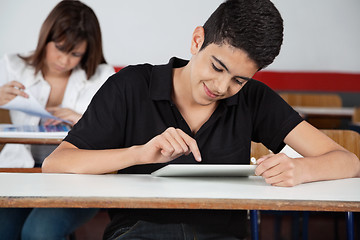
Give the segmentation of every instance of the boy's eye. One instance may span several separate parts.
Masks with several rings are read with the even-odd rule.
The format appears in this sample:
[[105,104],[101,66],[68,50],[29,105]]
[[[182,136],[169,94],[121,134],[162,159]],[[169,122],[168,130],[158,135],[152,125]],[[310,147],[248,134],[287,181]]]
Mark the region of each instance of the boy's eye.
[[243,84],[243,82],[236,78],[233,80],[237,82],[236,83],[240,85],[241,87]]
[[223,70],[215,66],[213,62],[212,64],[212,67],[215,71],[220,72],[224,71]]

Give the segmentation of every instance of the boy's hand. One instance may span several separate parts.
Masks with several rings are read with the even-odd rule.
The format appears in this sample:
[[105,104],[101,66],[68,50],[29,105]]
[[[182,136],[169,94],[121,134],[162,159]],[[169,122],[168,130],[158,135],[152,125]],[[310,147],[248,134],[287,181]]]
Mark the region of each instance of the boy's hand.
[[262,157],[257,160],[258,166],[255,171],[255,174],[264,178],[267,183],[276,186],[289,187],[297,185],[302,183],[301,176],[301,164],[299,159],[289,158],[285,153],[281,153],[277,154],[270,154]]
[[9,102],[17,96],[21,96],[27,98],[29,97],[28,94],[23,91],[25,88],[25,86],[19,82],[15,81],[12,81],[0,87],[0,105],[3,105]]
[[140,150],[139,159],[140,164],[157,163],[165,163],[177,158],[182,155],[187,155],[193,153],[195,159],[199,162],[201,161],[201,157],[199,149],[195,140],[181,130],[170,127],[161,134],[156,136],[144,145],[140,146]]

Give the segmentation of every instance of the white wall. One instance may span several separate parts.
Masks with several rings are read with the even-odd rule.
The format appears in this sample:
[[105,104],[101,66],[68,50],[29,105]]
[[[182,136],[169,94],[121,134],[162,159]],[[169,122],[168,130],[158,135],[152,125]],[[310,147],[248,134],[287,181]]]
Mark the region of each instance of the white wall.
[[282,70],[301,70],[355,72],[360,73],[360,0],[274,0],[274,2],[283,16],[285,29],[285,35],[283,48],[277,60],[271,68]]
[[[109,63],[116,65],[124,65],[148,62],[157,64],[167,62],[171,56],[190,58],[189,47],[191,35],[195,27],[204,23],[207,18],[223,0],[134,0],[130,1],[120,0],[82,0],[87,4],[92,7],[99,19],[103,34],[105,56]],[[273,0],[283,16],[285,25],[285,39],[280,55],[268,69],[272,70],[299,71],[313,71],[360,72],[360,0]],[[39,29],[46,16],[58,1],[54,0],[0,0],[0,54],[33,50],[36,46]]]

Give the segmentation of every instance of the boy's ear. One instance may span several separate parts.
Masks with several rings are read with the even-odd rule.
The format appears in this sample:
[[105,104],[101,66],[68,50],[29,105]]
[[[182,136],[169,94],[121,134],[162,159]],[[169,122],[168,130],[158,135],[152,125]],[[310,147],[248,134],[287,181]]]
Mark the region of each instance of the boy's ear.
[[200,26],[196,27],[193,33],[191,43],[191,54],[194,55],[198,53],[201,48],[202,45],[204,41],[204,28]]

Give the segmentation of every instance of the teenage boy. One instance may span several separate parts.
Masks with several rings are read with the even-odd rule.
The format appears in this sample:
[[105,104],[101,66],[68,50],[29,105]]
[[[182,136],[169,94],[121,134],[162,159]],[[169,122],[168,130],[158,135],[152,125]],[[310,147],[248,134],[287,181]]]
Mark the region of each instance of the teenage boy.
[[[84,115],[60,145],[43,163],[43,172],[55,172],[100,174],[119,170],[119,173],[149,173],[169,163],[206,164],[249,164],[251,140],[261,142],[275,153],[278,153],[286,143],[305,157],[300,159],[292,159],[283,154],[268,155],[259,159],[256,174],[262,176],[268,184],[279,186],[292,186],[306,182],[360,176],[360,164],[356,156],[344,149],[306,122],[270,88],[251,78],[255,73],[270,64],[279,53],[283,35],[282,17],[269,0],[228,0],[219,6],[202,27],[197,27],[192,36],[190,62],[173,57],[167,65],[154,65],[146,64],[127,67],[111,77],[98,92]],[[246,215],[245,211],[193,210],[116,209],[110,211],[111,221],[104,234],[104,239],[154,239],[242,239],[246,237]]]

